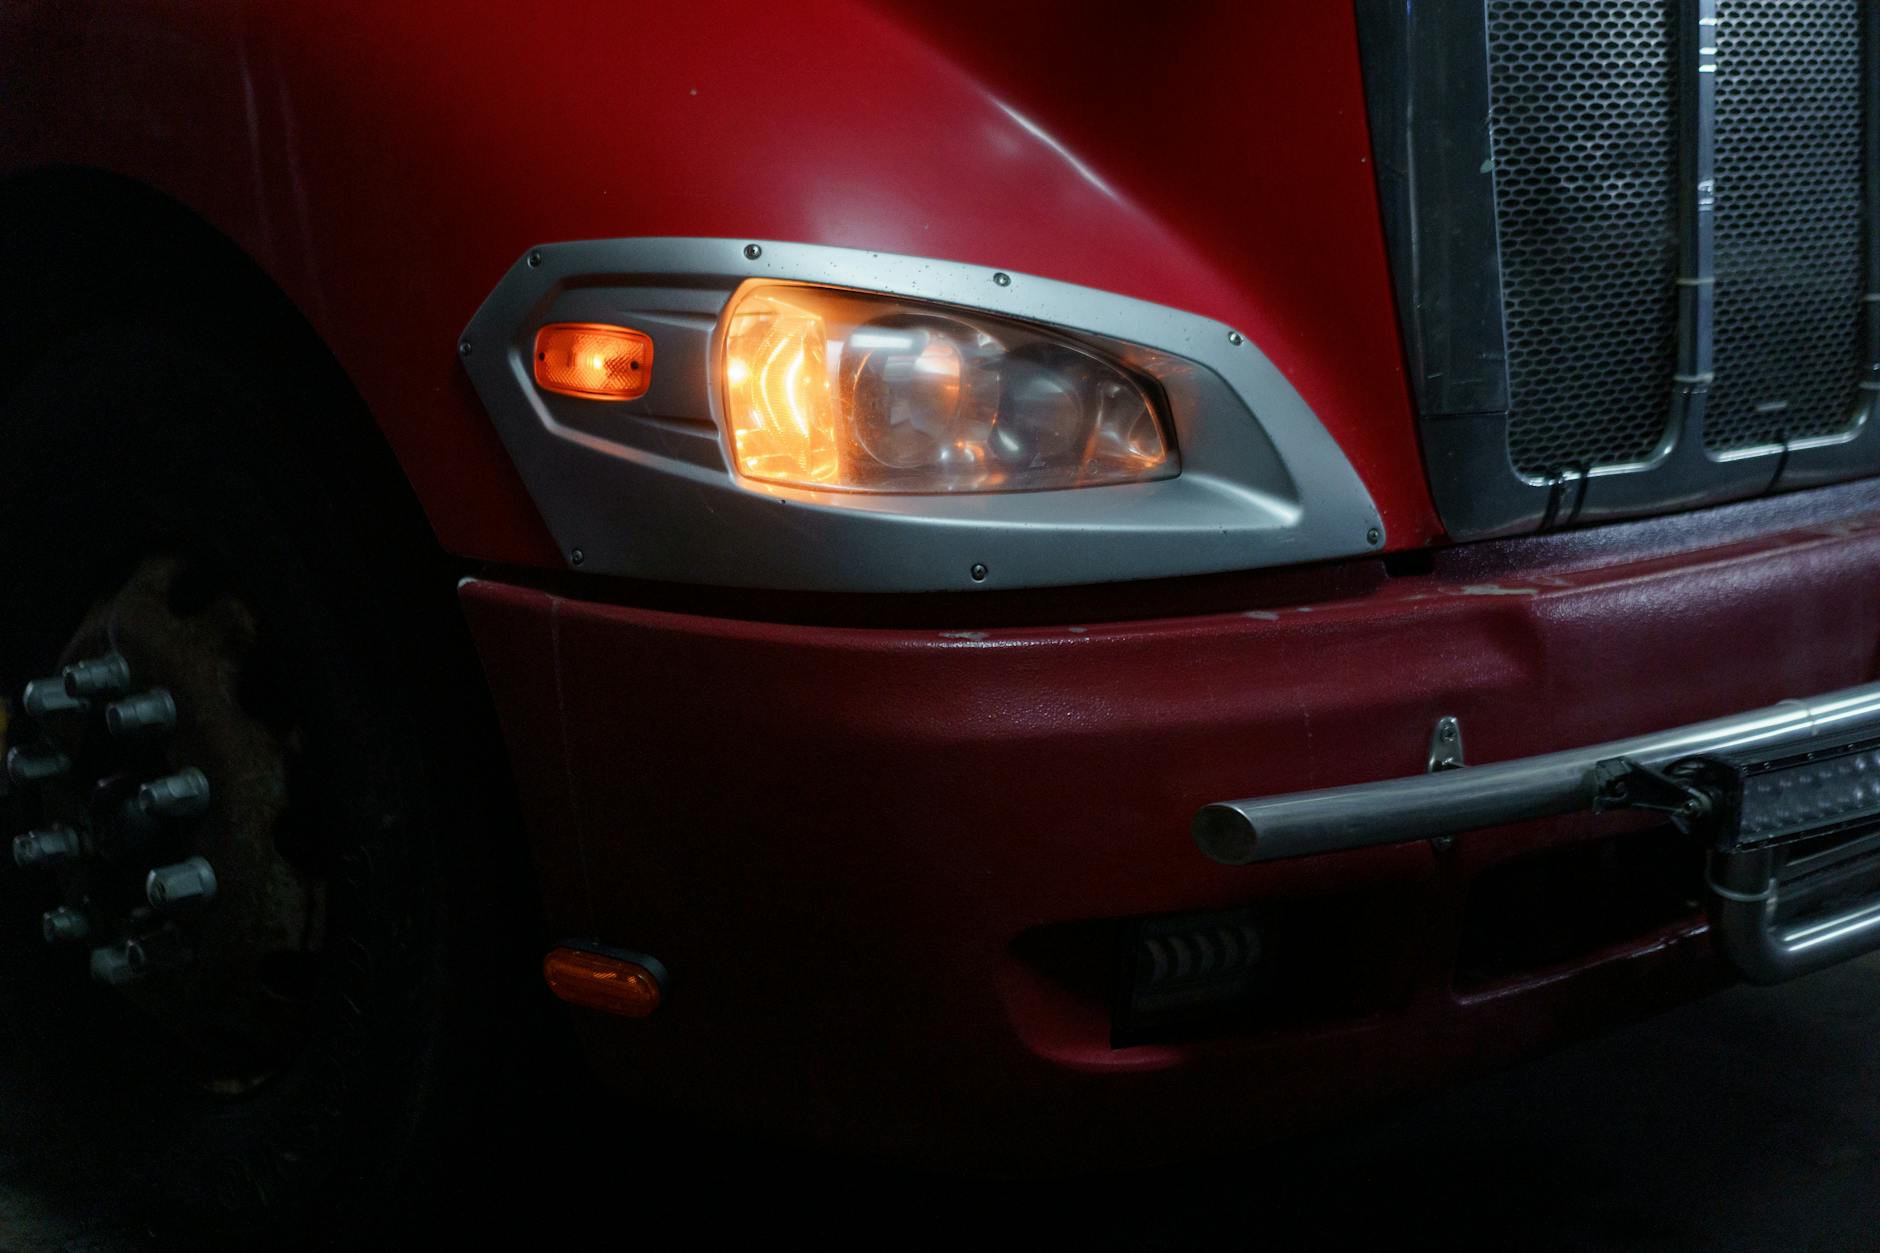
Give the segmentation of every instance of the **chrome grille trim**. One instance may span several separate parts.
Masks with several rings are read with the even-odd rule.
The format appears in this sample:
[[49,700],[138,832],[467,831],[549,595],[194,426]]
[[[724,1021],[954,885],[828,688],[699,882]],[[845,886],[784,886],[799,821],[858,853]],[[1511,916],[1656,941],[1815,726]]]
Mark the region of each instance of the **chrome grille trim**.
[[1670,395],[1672,431],[1688,439],[1689,433],[1704,429],[1714,377],[1716,259],[1715,246],[1716,167],[1715,160],[1718,0],[1678,0],[1679,29],[1687,34],[1679,42],[1676,128],[1678,160],[1677,196],[1679,261],[1677,282],[1678,324],[1677,364]]

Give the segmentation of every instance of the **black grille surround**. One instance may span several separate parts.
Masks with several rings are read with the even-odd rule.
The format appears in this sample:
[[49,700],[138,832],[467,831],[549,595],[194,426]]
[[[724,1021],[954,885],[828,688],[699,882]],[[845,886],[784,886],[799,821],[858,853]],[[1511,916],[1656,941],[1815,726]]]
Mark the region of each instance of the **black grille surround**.
[[1880,261],[1875,228],[1880,215],[1880,0],[1460,0],[1452,5],[1356,0],[1384,218],[1433,496],[1452,538],[1478,538],[1649,514],[1880,473],[1880,424],[1866,421],[1880,378]]

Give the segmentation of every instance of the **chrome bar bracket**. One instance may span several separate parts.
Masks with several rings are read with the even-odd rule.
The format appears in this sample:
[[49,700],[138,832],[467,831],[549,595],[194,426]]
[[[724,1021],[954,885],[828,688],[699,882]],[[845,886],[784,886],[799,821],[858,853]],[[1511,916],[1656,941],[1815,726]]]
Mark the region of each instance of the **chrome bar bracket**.
[[1432,731],[1429,748],[1427,774],[1462,768],[1465,764],[1462,738],[1458,719],[1452,716],[1443,716],[1438,719]]
[[[1453,716],[1446,715],[1438,718],[1432,732],[1426,773],[1433,774],[1465,767],[1465,760],[1459,720]],[[1454,836],[1440,833],[1431,839],[1432,848],[1439,853],[1448,852],[1454,846]]]

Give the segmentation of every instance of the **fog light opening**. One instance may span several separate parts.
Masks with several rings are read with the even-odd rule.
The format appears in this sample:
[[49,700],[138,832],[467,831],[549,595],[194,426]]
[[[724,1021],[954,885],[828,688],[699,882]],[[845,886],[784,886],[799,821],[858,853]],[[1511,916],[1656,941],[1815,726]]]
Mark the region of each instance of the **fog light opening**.
[[1265,972],[1266,945],[1251,909],[1137,919],[1125,926],[1119,990],[1112,1036],[1119,1045],[1236,1015],[1246,1010]]

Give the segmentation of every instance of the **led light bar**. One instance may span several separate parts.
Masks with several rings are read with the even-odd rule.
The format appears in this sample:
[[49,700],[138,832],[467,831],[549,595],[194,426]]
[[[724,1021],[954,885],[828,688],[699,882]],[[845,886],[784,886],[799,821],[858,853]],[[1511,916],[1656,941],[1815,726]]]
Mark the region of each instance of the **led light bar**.
[[1729,810],[1719,831],[1719,846],[1729,850],[1753,848],[1798,838],[1833,834],[1880,821],[1880,736],[1828,749],[1768,761],[1728,762],[1732,776],[1725,784]]

